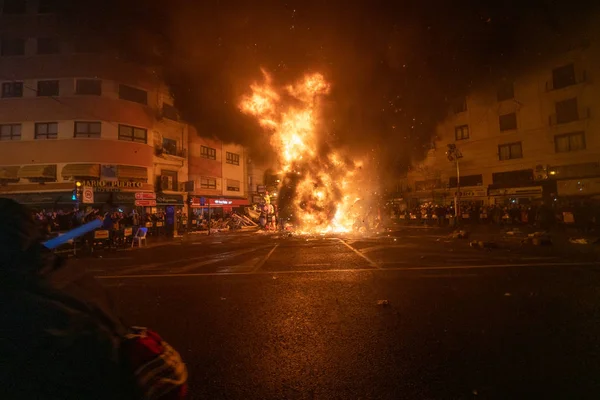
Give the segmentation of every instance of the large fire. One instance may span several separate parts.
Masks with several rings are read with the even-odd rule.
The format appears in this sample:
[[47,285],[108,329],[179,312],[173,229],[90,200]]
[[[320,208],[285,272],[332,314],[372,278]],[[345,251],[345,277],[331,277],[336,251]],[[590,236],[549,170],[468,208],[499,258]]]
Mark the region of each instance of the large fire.
[[240,105],[242,112],[255,116],[263,127],[271,133],[270,142],[279,157],[280,172],[283,177],[279,191],[280,213],[285,207],[294,221],[296,231],[316,233],[339,232],[348,232],[357,228],[357,223],[362,217],[360,175],[362,164],[351,160],[340,152],[332,150],[319,134],[318,124],[321,98],[329,93],[330,87],[322,75],[317,73],[308,75],[294,84],[282,88],[274,87],[271,77],[263,70],[264,82],[251,85],[252,93],[243,98]]

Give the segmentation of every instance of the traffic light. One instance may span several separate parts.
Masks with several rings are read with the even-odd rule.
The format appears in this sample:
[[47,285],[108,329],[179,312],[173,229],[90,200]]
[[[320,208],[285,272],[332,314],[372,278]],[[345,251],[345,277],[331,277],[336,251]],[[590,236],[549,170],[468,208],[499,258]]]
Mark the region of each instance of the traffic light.
[[73,189],[72,194],[72,200],[75,201],[81,201],[82,198],[83,188],[82,182],[78,181],[76,181],[75,184],[75,189]]

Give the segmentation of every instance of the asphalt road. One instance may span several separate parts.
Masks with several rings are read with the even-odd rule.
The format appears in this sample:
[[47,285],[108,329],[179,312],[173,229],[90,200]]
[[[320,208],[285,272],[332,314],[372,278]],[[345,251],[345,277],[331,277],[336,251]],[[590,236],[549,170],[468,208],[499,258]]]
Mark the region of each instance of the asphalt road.
[[[153,327],[179,350],[189,366],[192,399],[437,399],[598,398],[600,394],[600,270],[596,252],[585,246],[522,247],[517,240],[502,240],[497,249],[477,250],[469,247],[468,241],[449,239],[443,231],[406,229],[370,237],[294,237],[253,234],[222,235],[147,249],[103,254],[101,258],[73,260],[97,275],[116,300],[124,317],[133,324]],[[377,303],[386,299],[389,305]]]

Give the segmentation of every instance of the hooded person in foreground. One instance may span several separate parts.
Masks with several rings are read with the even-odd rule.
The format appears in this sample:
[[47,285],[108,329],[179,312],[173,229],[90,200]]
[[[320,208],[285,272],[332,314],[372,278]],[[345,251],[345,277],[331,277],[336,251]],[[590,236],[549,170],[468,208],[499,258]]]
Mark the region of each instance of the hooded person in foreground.
[[[41,232],[26,208],[11,200],[0,198],[0,399],[105,399],[180,398],[181,390],[175,391],[156,385],[151,388],[153,393],[169,391],[173,396],[148,396],[148,389],[140,390],[139,379],[134,372],[138,367],[124,362],[123,344],[132,331],[116,317],[108,298],[99,284],[83,270],[68,264],[43,246]],[[161,354],[147,354],[144,339],[137,336],[131,347],[137,363],[145,363]],[[182,362],[180,368],[185,376],[180,375],[184,381],[188,377]]]

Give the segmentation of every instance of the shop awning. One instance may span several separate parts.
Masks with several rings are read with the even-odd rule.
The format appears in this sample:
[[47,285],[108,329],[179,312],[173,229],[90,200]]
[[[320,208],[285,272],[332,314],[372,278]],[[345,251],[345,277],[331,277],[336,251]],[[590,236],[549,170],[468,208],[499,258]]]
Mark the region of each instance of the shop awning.
[[62,172],[63,178],[80,178],[100,178],[100,164],[68,164],[63,167]]
[[0,180],[16,180],[19,178],[18,174],[20,167],[18,166],[2,166],[4,167],[0,167]]
[[118,179],[135,180],[140,180],[147,181],[148,179],[147,168],[143,167],[118,165],[117,169]]
[[18,172],[18,177],[28,179],[49,179],[56,180],[56,165],[28,165],[20,168]]

